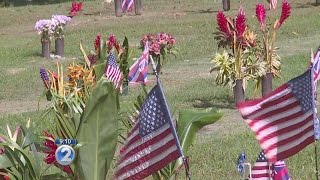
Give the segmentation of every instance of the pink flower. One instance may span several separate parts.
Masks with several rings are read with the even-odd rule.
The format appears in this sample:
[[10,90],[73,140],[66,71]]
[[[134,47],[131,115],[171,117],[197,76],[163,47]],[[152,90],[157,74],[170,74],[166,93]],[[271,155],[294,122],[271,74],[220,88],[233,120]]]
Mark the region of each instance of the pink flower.
[[240,37],[242,36],[246,29],[246,20],[244,10],[241,8],[240,8],[237,16],[236,17],[236,26],[237,36]]
[[223,12],[219,11],[217,14],[216,18],[217,18],[218,29],[222,32],[227,34],[228,36],[230,33],[228,26],[228,22],[226,17]]
[[260,26],[263,32],[265,29],[265,24],[266,12],[265,8],[263,4],[260,3],[256,5],[256,16],[260,24]]
[[284,0],[282,4],[282,11],[281,16],[277,24],[277,28],[279,28],[283,23],[290,15],[291,11],[291,7],[287,0]]
[[159,55],[160,53],[160,44],[156,42],[153,42],[153,44],[151,44],[150,51],[154,53],[155,55]]

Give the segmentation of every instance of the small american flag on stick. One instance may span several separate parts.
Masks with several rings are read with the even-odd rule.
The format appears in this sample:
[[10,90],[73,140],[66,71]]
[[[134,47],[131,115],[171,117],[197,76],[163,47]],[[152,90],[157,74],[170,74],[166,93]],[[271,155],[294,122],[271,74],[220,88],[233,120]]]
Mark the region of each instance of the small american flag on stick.
[[106,70],[105,74],[108,79],[114,83],[115,88],[121,87],[120,86],[120,82],[122,78],[122,74],[118,65],[112,51],[108,57]]
[[275,162],[289,157],[297,153],[314,141],[314,123],[313,119],[315,118],[314,103],[312,72],[312,67],[303,74],[289,81],[273,91],[268,96],[255,100],[246,101],[238,104],[237,107],[245,121],[255,133],[256,137],[270,162]]
[[120,180],[129,179],[131,180],[142,179],[148,176],[166,166],[172,161],[177,159],[182,156],[182,152],[179,141],[177,137],[171,116],[162,91],[160,83],[158,83],[149,93],[145,101],[144,102],[139,114],[138,121],[130,132],[124,146],[120,152],[120,159],[117,164],[115,179]]

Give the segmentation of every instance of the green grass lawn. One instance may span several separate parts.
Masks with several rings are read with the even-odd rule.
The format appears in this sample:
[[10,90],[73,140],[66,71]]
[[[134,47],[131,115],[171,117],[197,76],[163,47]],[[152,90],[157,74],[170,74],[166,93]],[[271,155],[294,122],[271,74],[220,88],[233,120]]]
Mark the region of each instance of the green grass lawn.
[[[79,44],[81,40],[87,51],[93,48],[93,42],[96,34],[100,33],[105,39],[110,33],[114,33],[119,40],[128,37],[130,46],[133,50],[133,57],[137,57],[140,52],[138,48],[140,38],[147,33],[167,32],[176,37],[179,54],[177,58],[165,65],[161,77],[170,108],[176,118],[180,109],[217,108],[224,112],[223,118],[215,124],[204,128],[198,135],[194,144],[187,155],[191,158],[190,166],[193,179],[224,180],[239,179],[236,169],[236,162],[239,152],[246,151],[248,160],[252,163],[256,160],[259,150],[259,145],[239,114],[234,108],[232,92],[229,87],[219,87],[214,84],[214,74],[208,74],[212,66],[210,58],[218,51],[213,33],[216,27],[215,17],[216,11],[222,9],[221,1],[214,0],[167,0],[145,1],[142,16],[127,15],[117,19],[114,15],[113,4],[105,4],[101,1],[84,1],[84,15],[74,17],[66,29],[65,46],[65,53],[66,57],[62,62],[67,64],[80,57]],[[0,8],[0,125],[10,124],[15,125],[26,122],[29,117],[39,126],[39,133],[47,127],[48,122],[38,119],[43,111],[37,111],[38,107],[37,101],[43,92],[44,88],[39,76],[39,70],[40,66],[54,67],[55,61],[40,58],[41,49],[40,38],[33,28],[36,21],[42,18],[50,18],[52,14],[67,14],[70,3],[61,3],[61,4]],[[310,59],[310,47],[315,51],[320,41],[320,11],[319,7],[312,6],[313,0],[293,1],[292,15],[281,28],[277,35],[277,44],[282,61],[282,76],[274,81],[274,88],[292,78],[305,70]],[[295,179],[315,179],[315,172],[314,145],[310,146],[304,150],[286,161],[291,176]],[[254,16],[256,1],[246,0],[244,5],[249,25],[258,30],[258,24]],[[141,89],[137,87],[130,89],[130,95],[121,97],[121,104],[126,105],[134,99]],[[228,15],[235,15],[239,4],[233,1],[231,11],[227,12]],[[249,88],[246,93],[247,98],[252,97],[253,90]],[[279,17],[280,9],[271,14],[272,18]],[[46,103],[44,98],[41,102],[41,110],[45,108]]]

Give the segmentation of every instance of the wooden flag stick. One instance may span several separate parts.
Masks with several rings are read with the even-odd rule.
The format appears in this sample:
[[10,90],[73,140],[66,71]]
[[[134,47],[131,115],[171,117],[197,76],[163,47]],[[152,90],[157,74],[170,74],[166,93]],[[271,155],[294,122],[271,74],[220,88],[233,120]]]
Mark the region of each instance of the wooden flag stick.
[[315,140],[314,143],[315,157],[316,171],[316,180],[319,180],[319,175],[318,166],[318,162],[317,158],[318,160],[317,146],[317,140]]
[[[181,149],[180,149],[182,157],[183,163],[185,167],[186,171],[186,178],[189,180],[191,180],[191,176],[189,172],[188,162],[183,153],[182,149]],[[151,55],[149,56],[151,61],[153,70],[155,73],[157,79],[157,83],[159,83],[161,91],[161,93],[163,93],[162,90],[161,84],[158,82],[160,82],[159,77],[159,75],[157,71],[155,63]],[[178,136],[177,135],[175,130],[174,129],[174,134],[176,137],[178,141],[179,147],[181,148],[181,147]],[[166,104],[168,111],[169,109],[169,108],[165,100],[165,106]],[[173,123],[170,119],[171,126],[173,127]],[[171,113],[169,112],[167,113],[171,115]],[[163,96],[164,98],[164,95]]]
[[314,135],[315,140],[314,143],[315,162],[316,172],[316,180],[319,180],[318,162],[317,144],[317,140],[319,137],[319,123],[317,117],[316,100],[315,93],[316,87],[313,85],[315,85],[314,80],[314,69],[313,65],[314,61],[314,56],[312,50],[312,49],[310,50],[311,56],[311,77],[312,95],[312,105],[313,111]]

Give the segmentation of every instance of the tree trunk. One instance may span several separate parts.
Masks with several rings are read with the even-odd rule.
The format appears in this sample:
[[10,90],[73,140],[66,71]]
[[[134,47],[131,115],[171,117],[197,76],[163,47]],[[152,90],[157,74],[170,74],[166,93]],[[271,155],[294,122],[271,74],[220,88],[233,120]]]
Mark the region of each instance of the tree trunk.
[[316,0],[316,5],[317,7],[320,3],[320,0]]
[[244,96],[243,81],[242,79],[238,79],[236,80],[236,84],[233,88],[235,102],[236,106],[237,104],[244,101]]
[[272,93],[272,82],[273,74],[270,72],[269,72],[264,76],[262,78],[262,95],[265,96],[269,94],[271,91]]
[[115,6],[115,13],[116,17],[121,17],[122,15],[121,0],[114,0]]
[[223,4],[223,10],[225,11],[229,11],[230,9],[230,0],[222,0]]

